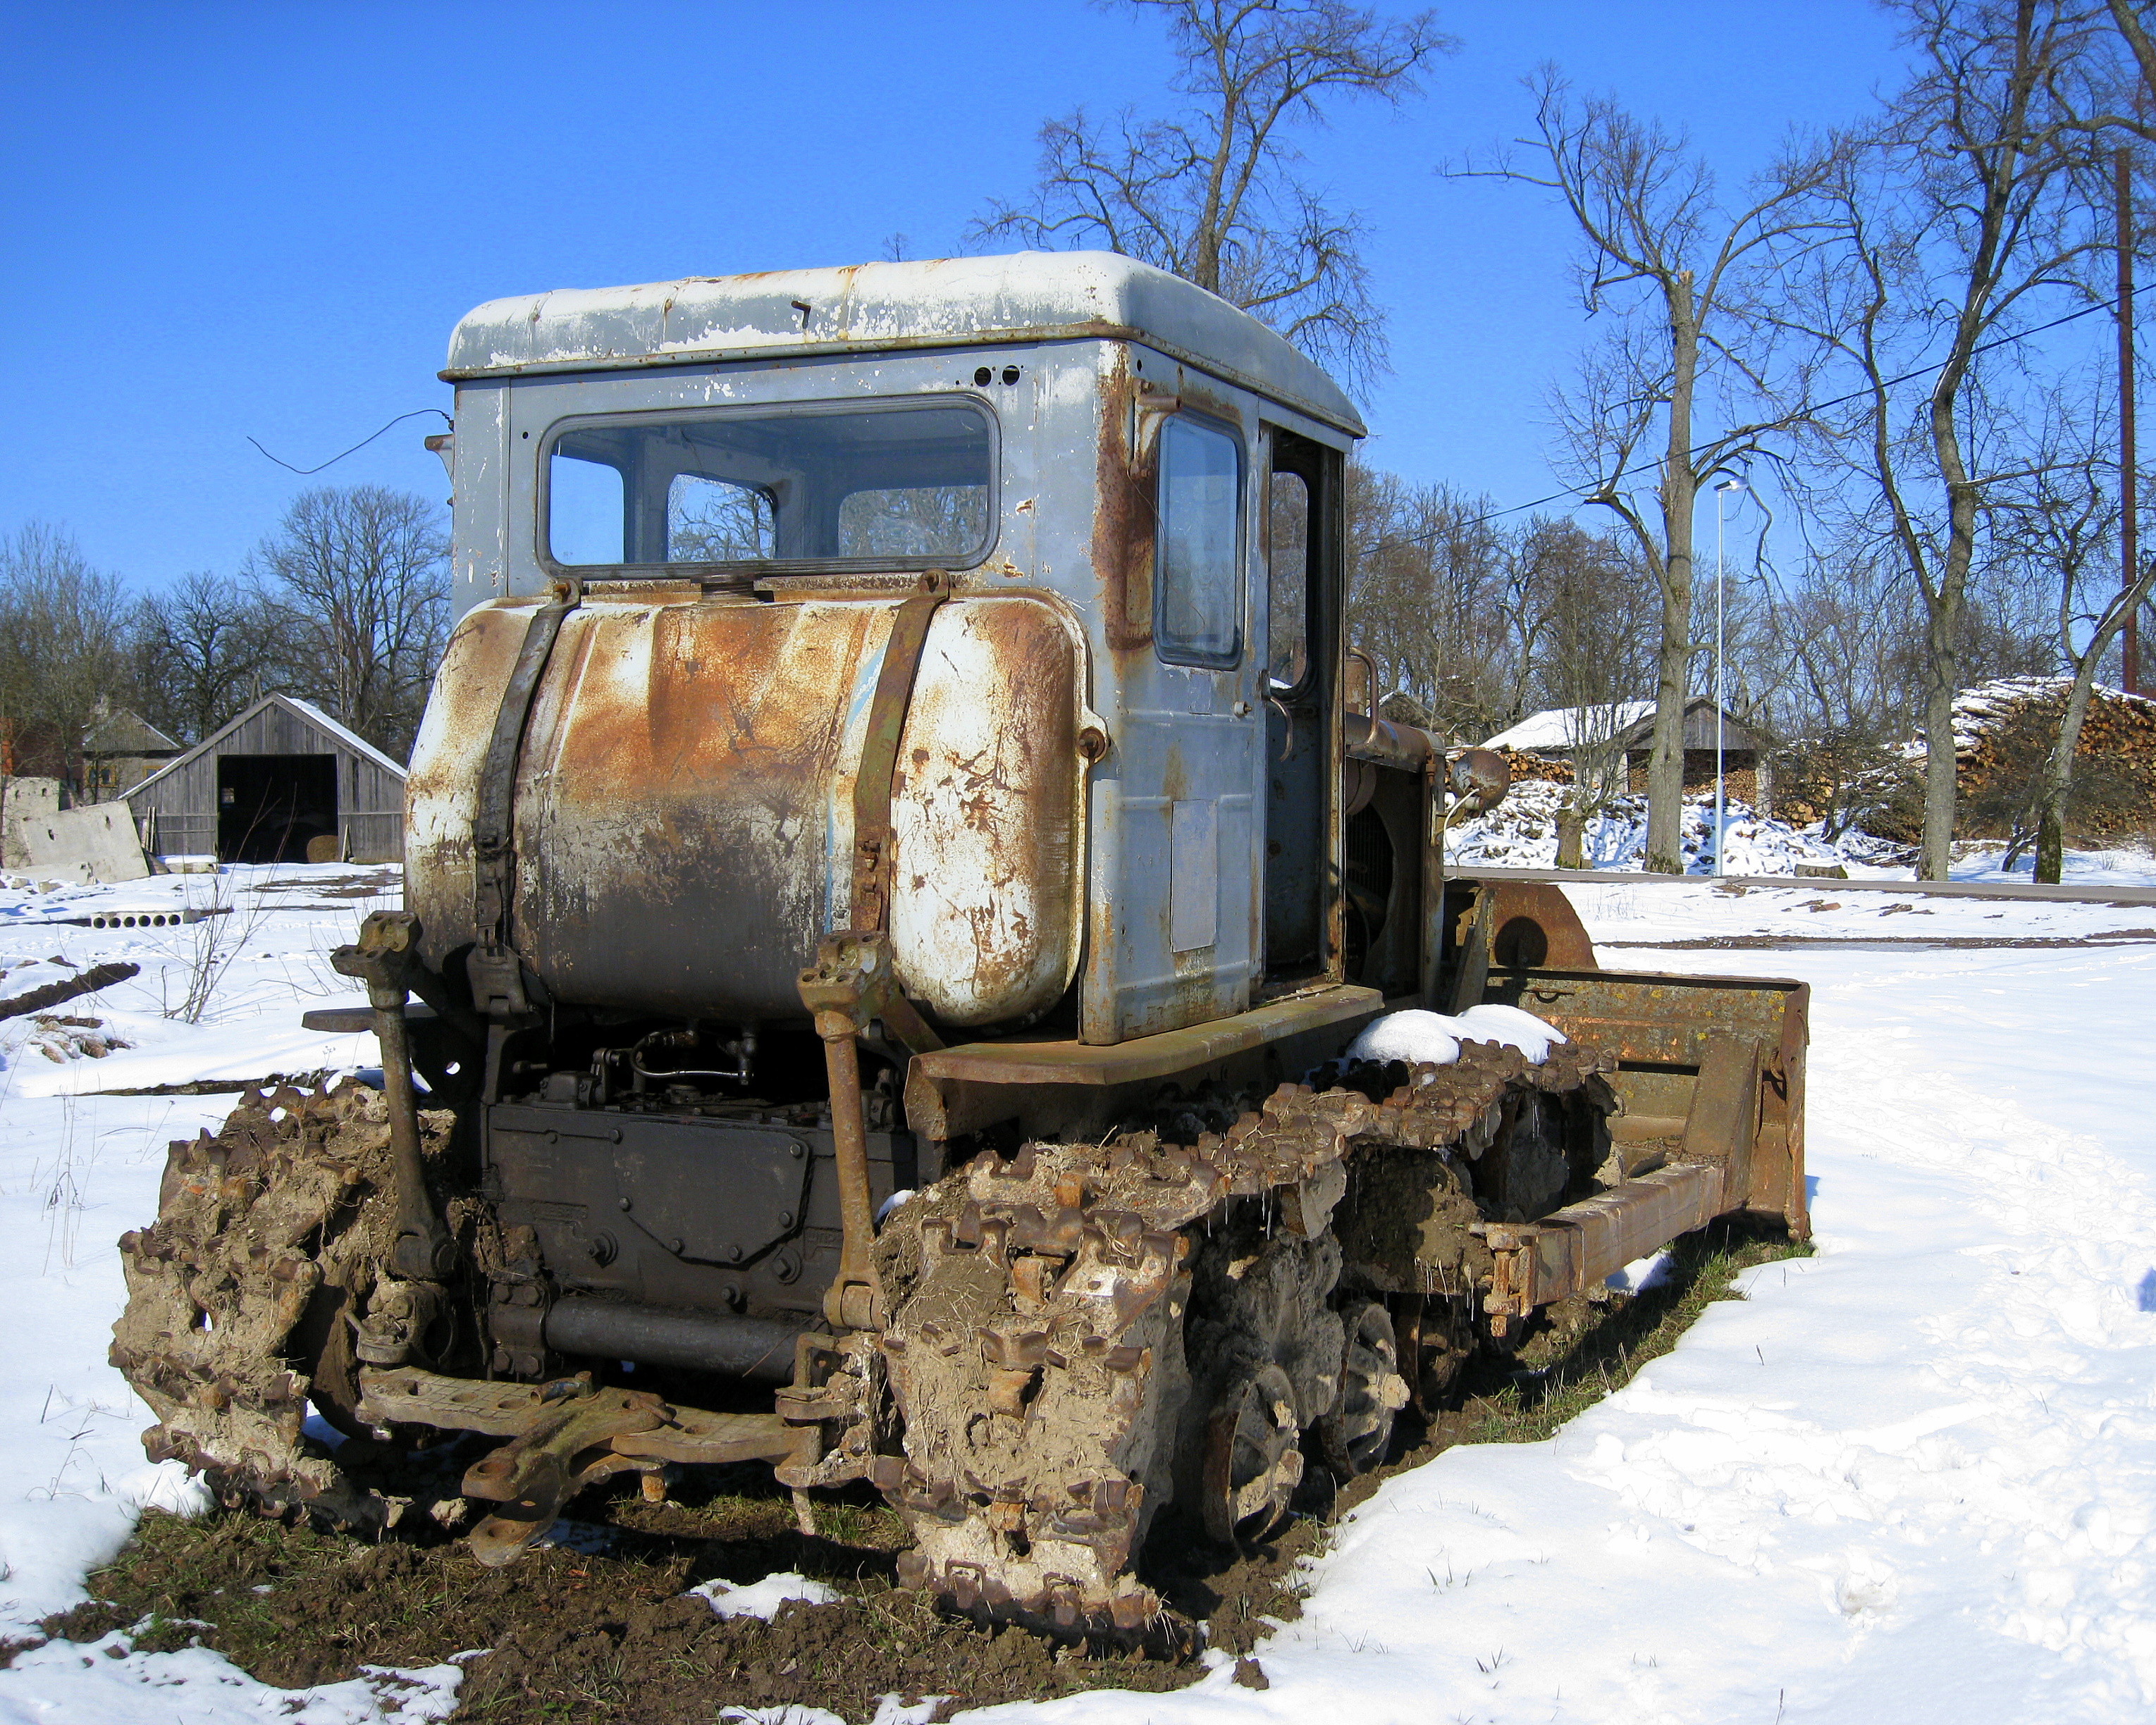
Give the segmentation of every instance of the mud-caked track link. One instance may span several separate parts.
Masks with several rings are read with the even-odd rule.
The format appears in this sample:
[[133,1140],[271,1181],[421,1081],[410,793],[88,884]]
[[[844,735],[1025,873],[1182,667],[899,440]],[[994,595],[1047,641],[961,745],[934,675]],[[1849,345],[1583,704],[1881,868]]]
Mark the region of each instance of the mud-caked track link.
[[[1028,1143],[1009,1159],[988,1153],[902,1205],[886,1223],[878,1253],[891,1312],[880,1343],[905,1450],[867,1459],[864,1470],[909,1523],[916,1545],[899,1559],[901,1579],[964,1612],[1071,1633],[1141,1632],[1162,1609],[1132,1568],[1153,1514],[1172,1499],[1215,1538],[1255,1538],[1278,1522],[1302,1473],[1301,1432],[1318,1426],[1326,1457],[1351,1471],[1381,1458],[1392,1412],[1407,1402],[1383,1302],[1389,1293],[1469,1291],[1481,1251],[1470,1225],[1517,1209],[1526,1190],[1554,1204],[1566,1185],[1564,1132],[1548,1124],[1574,1104],[1598,1117],[1612,1105],[1599,1056],[1563,1045],[1538,1064],[1498,1045],[1466,1044],[1457,1065],[1345,1068],[1336,1089],[1284,1085],[1226,1131],[1170,1143],[1150,1129],[1094,1144]],[[1392,1250],[1383,1229],[1358,1224],[1351,1189],[1367,1182],[1385,1207],[1416,1219]],[[1346,1261],[1333,1224],[1345,1200],[1349,1244],[1371,1262]],[[1402,1207],[1389,1190],[1404,1172],[1421,1200]]]
[[[395,1230],[387,1106],[381,1093],[351,1080],[330,1091],[286,1088],[245,1096],[216,1134],[171,1144],[155,1223],[120,1239],[128,1298],[110,1356],[160,1420],[143,1437],[151,1459],[177,1458],[206,1474],[223,1496],[275,1510],[303,1507],[324,1520],[363,1527],[384,1519],[385,1501],[348,1481],[325,1449],[302,1433],[311,1402],[331,1423],[359,1434],[354,1322],[372,1298],[396,1293],[379,1281]],[[429,1111],[419,1117],[429,1160],[444,1154],[453,1117]]]

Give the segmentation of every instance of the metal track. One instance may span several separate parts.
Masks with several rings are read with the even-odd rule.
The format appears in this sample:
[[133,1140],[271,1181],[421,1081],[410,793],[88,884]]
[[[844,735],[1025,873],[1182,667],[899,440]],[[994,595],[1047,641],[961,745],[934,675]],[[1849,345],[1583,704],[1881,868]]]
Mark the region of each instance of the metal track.
[[[1028,1143],[1009,1159],[986,1153],[895,1211],[875,1244],[885,1327],[803,1342],[796,1378],[768,1414],[711,1414],[577,1379],[537,1386],[482,1384],[413,1365],[364,1371],[399,1323],[421,1360],[455,1361],[418,1341],[433,1312],[459,1327],[470,1319],[382,1271],[396,1229],[386,1106],[365,1086],[249,1096],[215,1137],[172,1145],[155,1224],[121,1241],[130,1296],[111,1357],[160,1417],[146,1447],[208,1471],[225,1497],[362,1527],[393,1520],[402,1502],[356,1486],[302,1430],[309,1404],[356,1434],[425,1427],[492,1432],[511,1443],[466,1471],[464,1491],[496,1505],[474,1538],[486,1561],[506,1562],[543,1531],[574,1491],[617,1471],[762,1456],[797,1490],[867,1477],[903,1516],[916,1538],[899,1574],[959,1611],[1068,1633],[1140,1633],[1162,1609],[1134,1568],[1154,1516],[1173,1502],[1195,1530],[1224,1543],[1262,1537],[1285,1516],[1309,1454],[1344,1476],[1383,1460],[1395,1412],[1440,1394],[1475,1345],[1506,1347],[1532,1311],[1738,1200],[1748,1116],[1686,1135],[1729,1139],[1720,1163],[1690,1160],[1575,1202],[1609,1144],[1612,1055],[1574,1041],[1534,1064],[1507,1047],[1468,1042],[1452,1065],[1361,1065],[1318,1074],[1332,1087],[1286,1085],[1233,1118],[1234,1100],[1168,1099],[1149,1123],[1097,1144]],[[449,1204],[449,1224],[482,1271],[491,1247],[485,1205]],[[1756,1090],[1756,1050],[1693,1110]],[[428,1161],[445,1154],[449,1115],[422,1117]]]
[[[909,1523],[916,1543],[900,1558],[901,1579],[964,1613],[1069,1631],[1134,1632],[1161,1609],[1132,1567],[1154,1513],[1175,1500],[1215,1539],[1260,1536],[1284,1514],[1303,1467],[1301,1434],[1317,1428],[1322,1452],[1349,1471],[1381,1458],[1392,1415],[1412,1394],[1385,1301],[1419,1308],[1424,1296],[1465,1293],[1491,1261],[1473,1230],[1483,1218],[1520,1217],[1499,1199],[1507,1182],[1564,1185],[1563,1145],[1550,1142],[1536,1096],[1578,1097],[1599,1114],[1611,1101],[1598,1075],[1609,1062],[1573,1044],[1537,1065],[1496,1045],[1466,1044],[1458,1065],[1417,1066],[1389,1092],[1284,1086],[1224,1132],[1128,1132],[1101,1145],[1027,1144],[1009,1161],[987,1154],[902,1207],[886,1223],[878,1255],[891,1312],[879,1348],[903,1437],[860,1466]],[[1413,1216],[1395,1250],[1373,1243],[1387,1231],[1366,1208]]]
[[[217,1134],[171,1144],[156,1223],[119,1241],[129,1301],[116,1328],[110,1358],[160,1419],[144,1437],[151,1459],[177,1458],[205,1472],[228,1499],[248,1497],[271,1509],[305,1508],[327,1520],[357,1526],[381,1525],[393,1506],[347,1480],[326,1448],[302,1433],[310,1404],[357,1434],[357,1367],[352,1321],[372,1297],[396,1228],[387,1104],[379,1091],[351,1081],[331,1091],[280,1089],[244,1097]],[[444,1151],[451,1117],[434,1111],[420,1117],[429,1157]]]

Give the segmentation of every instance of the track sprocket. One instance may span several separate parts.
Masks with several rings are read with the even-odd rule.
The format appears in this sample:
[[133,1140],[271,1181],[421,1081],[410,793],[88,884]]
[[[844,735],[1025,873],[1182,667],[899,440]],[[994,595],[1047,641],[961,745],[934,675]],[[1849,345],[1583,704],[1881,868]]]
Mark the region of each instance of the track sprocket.
[[[143,1435],[151,1459],[177,1458],[207,1475],[221,1494],[276,1510],[302,1507],[324,1518],[357,1526],[378,1524],[388,1512],[383,1498],[348,1480],[327,1449],[303,1433],[310,1404],[335,1426],[360,1435],[353,1332],[393,1238],[395,1225],[387,1106],[380,1092],[350,1080],[331,1090],[303,1092],[289,1086],[245,1096],[217,1132],[170,1145],[156,1222],[120,1240],[129,1300],[115,1328],[110,1358],[159,1419]],[[424,1147],[430,1162],[445,1154],[453,1116],[431,1110],[421,1115]]]

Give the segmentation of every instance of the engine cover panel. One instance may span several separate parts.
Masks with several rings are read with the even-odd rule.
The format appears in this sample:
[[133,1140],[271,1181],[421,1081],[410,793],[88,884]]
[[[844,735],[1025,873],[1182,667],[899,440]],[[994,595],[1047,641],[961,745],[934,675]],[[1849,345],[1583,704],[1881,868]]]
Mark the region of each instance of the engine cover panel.
[[[815,1312],[838,1263],[841,1233],[834,1152],[829,1131],[775,1122],[530,1103],[502,1103],[487,1110],[488,1188],[503,1228],[532,1228],[546,1267],[562,1288],[608,1292],[693,1309]],[[907,1133],[869,1134],[870,1187],[877,1204],[913,1178],[913,1142]]]

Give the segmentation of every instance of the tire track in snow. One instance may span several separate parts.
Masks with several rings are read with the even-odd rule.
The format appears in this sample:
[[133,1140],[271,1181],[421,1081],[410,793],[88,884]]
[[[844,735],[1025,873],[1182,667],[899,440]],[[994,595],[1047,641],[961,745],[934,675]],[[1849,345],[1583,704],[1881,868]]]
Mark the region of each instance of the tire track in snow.
[[1809,1111],[1820,1256],[1750,1271],[1747,1301],[1713,1306],[1673,1353],[1544,1445],[1457,1449],[1391,1482],[1339,1528],[1304,1613],[1260,1653],[1272,1687],[1260,1697],[1234,1688],[1225,1667],[1185,1696],[1073,1697],[1047,1710],[1089,1720],[1347,1714],[1360,1721],[1951,1721],[1977,1725],[2143,1717],[2156,1702],[2156,1620],[2147,1595],[2156,1479],[2156,1314],[2141,1311],[2138,1289],[2156,1250],[2156,1153],[2139,1030],[2156,965],[2144,951],[2097,952],[1781,953],[1687,953],[1696,972],[1804,973],[1815,983]]
[[[1850,1409],[1897,1400],[1866,1381],[1894,1370],[1909,1391],[1935,1385],[1936,1404],[1874,1425],[1845,1425],[1674,1386],[1697,1375],[1691,1342],[1611,1405],[1661,1420],[1651,1436],[1602,1430],[1582,1473],[1700,1548],[1759,1574],[1788,1562],[1817,1574],[1825,1599],[1859,1630],[1921,1631],[1927,1613],[1946,1609],[2063,1657],[2041,1716],[2113,1717],[2156,1704],[2156,1609],[2148,1584],[2156,1546],[2156,1416],[2148,1391],[2156,1360],[2156,1209],[2131,1014],[2074,1012],[2075,994],[2104,991],[2097,978],[2017,963],[2001,988],[1992,967],[1937,964],[1851,977],[1815,996],[1810,1099],[1822,1255],[1808,1273],[1861,1296],[1835,1337]],[[2107,1096],[2112,1130],[2102,1138],[2059,1122]],[[2045,1114],[1999,1092],[2046,1089],[2027,1081],[2049,1067],[2054,1076]],[[1866,1528],[1868,1537],[1806,1540],[1790,1526]],[[2145,961],[2110,976],[2113,984],[2148,981]],[[1779,1271],[1771,1266],[1748,1278],[1763,1293]]]

